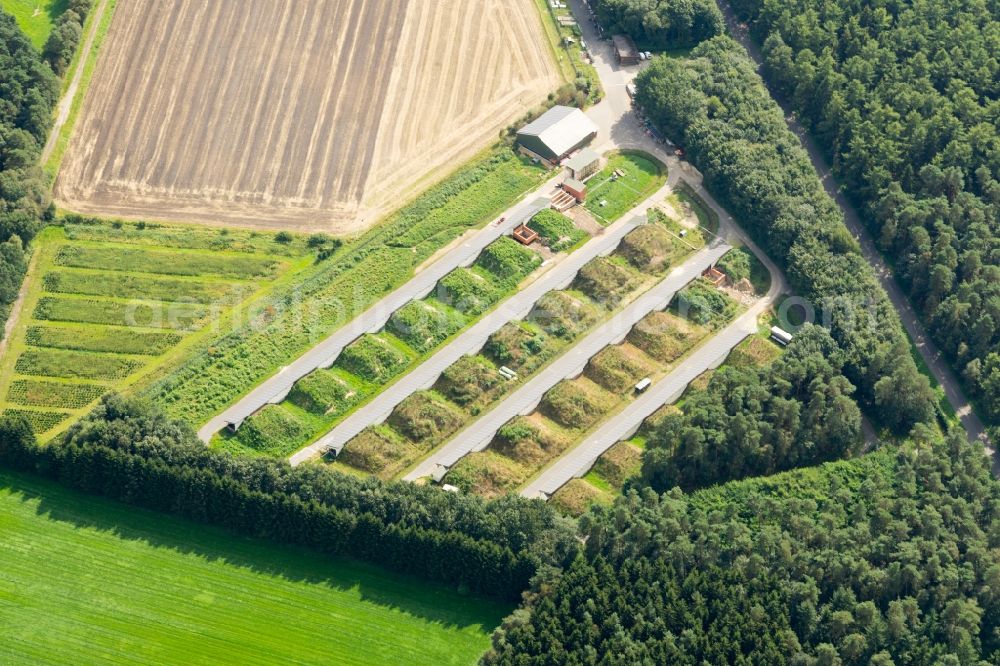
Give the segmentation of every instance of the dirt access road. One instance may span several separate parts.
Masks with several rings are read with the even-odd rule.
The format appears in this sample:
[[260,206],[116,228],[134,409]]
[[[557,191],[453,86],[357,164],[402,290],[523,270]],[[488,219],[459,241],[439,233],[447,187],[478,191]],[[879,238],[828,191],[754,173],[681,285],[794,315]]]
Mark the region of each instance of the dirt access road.
[[441,169],[470,157],[499,132],[561,83],[533,0],[468,0],[459,4],[434,0],[249,0],[245,2],[205,2],[201,0],[119,0],[54,192],[64,208],[93,214],[346,233],[361,231],[439,175]]
[[[868,230],[834,178],[822,152],[808,133],[786,107],[782,105],[787,126],[800,140],[807,153],[827,192],[842,210],[847,226],[860,245],[864,256],[871,265],[918,351],[937,382],[942,386],[948,402],[952,405],[971,441],[981,441],[993,458],[994,473],[998,472],[998,462],[984,425],[973,410],[948,362],[927,334],[899,284],[877,248]],[[717,2],[724,13],[730,35],[744,46],[760,72],[762,64],[761,54],[726,2]]]

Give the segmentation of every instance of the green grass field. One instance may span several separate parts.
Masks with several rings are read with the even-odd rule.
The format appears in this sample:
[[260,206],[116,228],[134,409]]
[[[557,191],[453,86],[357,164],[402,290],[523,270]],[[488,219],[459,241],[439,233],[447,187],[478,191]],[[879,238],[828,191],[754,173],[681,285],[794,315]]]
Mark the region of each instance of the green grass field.
[[5,11],[14,16],[20,28],[37,48],[41,50],[53,27],[55,21],[66,9],[68,5],[68,0],[0,0],[0,5]]
[[178,664],[207,663],[471,664],[489,647],[489,634],[511,607],[466,596],[350,560],[328,558],[302,550],[262,543],[159,514],[72,492],[48,482],[0,471],[0,628],[0,663],[88,664],[93,663]]
[[69,216],[62,227],[49,227],[38,236],[28,281],[31,288],[11,338],[11,346],[0,364],[0,409],[28,411],[33,428],[46,439],[53,436],[93,405],[100,395],[112,389],[125,390],[184,360],[186,348],[200,339],[223,333],[234,325],[244,307],[313,264],[314,256],[302,236],[283,244],[272,234],[119,222],[103,222]]
[[[637,151],[622,151],[609,154],[607,164],[604,169],[587,181],[587,195],[586,208],[604,225],[614,222],[638,204],[653,194],[666,182],[667,174],[666,167],[647,154]],[[616,179],[613,174],[617,170],[624,174]]]

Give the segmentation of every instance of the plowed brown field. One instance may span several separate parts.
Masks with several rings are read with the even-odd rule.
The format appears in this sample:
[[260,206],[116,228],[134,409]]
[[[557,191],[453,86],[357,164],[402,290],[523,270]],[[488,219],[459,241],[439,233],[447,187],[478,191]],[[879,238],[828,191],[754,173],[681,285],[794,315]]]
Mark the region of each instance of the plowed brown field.
[[206,2],[202,0],[120,0],[55,188],[62,206],[80,212],[134,217],[349,232],[361,229],[414,193],[416,187],[442,175],[440,168],[469,157],[560,83],[533,0],[262,0]]

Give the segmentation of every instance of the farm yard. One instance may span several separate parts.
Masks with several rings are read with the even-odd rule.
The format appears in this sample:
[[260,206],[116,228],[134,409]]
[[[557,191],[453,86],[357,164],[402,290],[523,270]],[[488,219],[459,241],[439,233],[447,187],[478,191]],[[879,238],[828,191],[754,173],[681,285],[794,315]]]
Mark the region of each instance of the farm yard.
[[[90,214],[327,231],[340,234],[360,231],[425,187],[446,166],[469,159],[526,109],[542,102],[563,80],[544,41],[541,19],[532,0],[473,0],[455,5],[426,0],[363,2],[325,0],[266,3],[250,12],[240,3],[205,3],[188,0],[120,0],[54,189],[63,207]],[[265,51],[255,48],[264,39],[273,46]]]
[[217,663],[387,663],[403,658],[410,664],[472,664],[489,645],[489,634],[511,607],[480,599],[354,561],[237,537],[229,533],[67,490],[59,485],[0,471],[0,512],[3,516],[4,538],[0,543],[1,590],[6,602],[0,605],[4,639],[0,644],[0,663],[61,663],[100,662],[189,663],[194,661]]
[[26,415],[36,433],[48,438],[66,427],[73,417],[85,413],[105,392],[129,388],[178,362],[191,342],[227,330],[240,308],[278,282],[289,279],[315,260],[304,238],[289,235],[280,242],[274,234],[259,235],[253,232],[174,227],[132,222],[106,222],[70,216],[60,227],[49,227],[36,240],[37,264],[25,304],[0,368],[0,410]]

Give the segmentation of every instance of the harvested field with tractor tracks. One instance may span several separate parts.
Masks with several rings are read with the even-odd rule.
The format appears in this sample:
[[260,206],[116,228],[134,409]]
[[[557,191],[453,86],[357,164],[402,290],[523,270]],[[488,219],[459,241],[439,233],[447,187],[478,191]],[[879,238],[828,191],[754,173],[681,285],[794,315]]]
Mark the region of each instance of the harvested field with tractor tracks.
[[430,0],[288,0],[204,3],[199,0],[120,0],[55,187],[62,207],[91,214],[349,233],[360,231],[425,187],[443,168],[471,157],[508,124],[541,101],[562,82],[545,44],[539,12],[531,0],[471,0],[459,4]]

